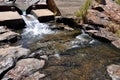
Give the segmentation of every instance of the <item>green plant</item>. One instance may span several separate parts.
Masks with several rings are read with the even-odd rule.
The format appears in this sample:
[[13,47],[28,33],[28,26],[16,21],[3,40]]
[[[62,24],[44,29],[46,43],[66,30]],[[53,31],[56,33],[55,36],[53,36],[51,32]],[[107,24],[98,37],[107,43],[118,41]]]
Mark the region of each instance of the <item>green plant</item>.
[[115,0],[116,3],[120,5],[120,0]]
[[86,1],[80,9],[76,12],[76,16],[79,17],[81,17],[84,22],[85,17],[87,13],[87,11],[89,8],[92,2],[92,0],[86,0]]

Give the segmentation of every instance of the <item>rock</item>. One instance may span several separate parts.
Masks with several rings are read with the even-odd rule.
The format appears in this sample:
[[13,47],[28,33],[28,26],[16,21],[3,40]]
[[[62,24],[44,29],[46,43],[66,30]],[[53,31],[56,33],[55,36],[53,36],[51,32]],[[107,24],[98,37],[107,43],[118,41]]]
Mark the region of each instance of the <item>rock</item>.
[[44,75],[39,75],[38,73],[34,74],[35,72],[42,68],[43,68],[44,64],[45,66],[45,61],[44,60],[40,60],[33,58],[26,58],[28,59],[23,59],[17,62],[16,66],[7,73],[2,80],[6,80],[10,79],[15,80],[21,80],[26,78],[30,76],[28,75],[32,75],[29,77],[38,76],[40,77]]
[[97,33],[93,34],[93,36],[99,39],[109,41],[111,42],[119,39],[116,35],[111,32],[110,32],[104,28],[100,28],[100,29]]
[[30,50],[19,47],[8,47],[4,48],[0,48],[0,77],[3,73],[4,75],[4,72],[14,66],[16,61],[21,58],[23,57],[27,57],[30,52]]
[[[12,41],[19,39],[20,37],[20,35],[19,34],[9,30],[10,29],[3,28],[5,27],[0,27],[0,42],[9,41],[14,42]],[[14,40],[13,40],[13,39],[14,39]]]
[[15,65],[15,62],[14,58],[10,57],[11,56],[7,56],[5,57],[0,57],[0,74],[1,78],[3,74],[4,75],[6,71],[10,69]]
[[120,49],[120,37],[119,39],[112,42],[112,44],[116,47]]
[[15,47],[12,47],[0,48],[0,53],[1,51],[0,55],[4,57],[7,56],[14,57],[12,58],[17,59],[23,57],[27,57],[29,55],[30,51],[29,49],[26,49],[19,46]]
[[4,26],[0,26],[0,34],[4,33],[8,31],[9,30],[4,27]]
[[104,12],[113,20],[119,23],[120,23],[120,6],[114,2],[110,0],[106,0],[106,3],[108,3],[104,6],[101,7],[106,11]]
[[120,80],[120,65],[117,65],[113,64],[107,67],[107,71],[109,75],[112,79],[113,80]]
[[10,31],[5,33],[4,33],[0,35],[0,41],[5,41],[5,40],[9,41],[14,38],[20,35],[14,32]]
[[43,55],[39,57],[46,60],[48,60],[48,56],[47,55]]
[[44,75],[46,74],[42,74],[38,72],[35,72],[35,73],[24,79],[25,80],[38,80],[46,76]]
[[[117,22],[120,23],[120,6],[117,4],[115,4],[117,3],[111,0],[104,0],[106,1],[106,5],[102,5],[97,3],[98,2],[94,2],[94,5],[93,3],[92,8],[97,10],[101,12],[101,14],[106,14],[109,19]],[[102,10],[103,11],[100,10],[101,8]]]
[[100,12],[96,10],[94,10],[90,9],[92,10],[88,10],[88,14],[86,15],[87,23],[95,25],[108,25],[110,21],[110,20],[106,14],[105,16],[105,14]]

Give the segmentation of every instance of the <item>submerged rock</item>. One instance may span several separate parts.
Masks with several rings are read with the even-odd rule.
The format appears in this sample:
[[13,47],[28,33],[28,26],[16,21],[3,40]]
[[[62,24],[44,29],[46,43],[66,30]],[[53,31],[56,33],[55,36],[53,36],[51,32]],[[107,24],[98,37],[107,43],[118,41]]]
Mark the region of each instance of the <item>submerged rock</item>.
[[4,72],[8,70],[15,65],[15,63],[18,59],[23,57],[27,57],[30,52],[30,50],[19,47],[7,47],[5,48],[0,48],[0,65],[1,63],[0,68],[0,76],[4,74]]
[[[44,64],[45,66],[45,61],[44,60],[40,60],[33,58],[26,58],[28,59],[23,59],[17,62],[16,66],[6,74],[2,80],[6,80],[10,79],[15,80],[20,80],[24,79],[28,77],[31,78],[29,77],[33,78],[32,77],[34,78],[34,76],[38,76],[37,79],[39,77],[40,78],[44,76],[45,75],[43,75],[39,73],[34,73],[37,71],[42,68],[43,68]],[[32,76],[29,76],[30,75]]]
[[107,67],[107,71],[109,75],[112,79],[113,80],[120,80],[120,65],[117,65],[113,64]]

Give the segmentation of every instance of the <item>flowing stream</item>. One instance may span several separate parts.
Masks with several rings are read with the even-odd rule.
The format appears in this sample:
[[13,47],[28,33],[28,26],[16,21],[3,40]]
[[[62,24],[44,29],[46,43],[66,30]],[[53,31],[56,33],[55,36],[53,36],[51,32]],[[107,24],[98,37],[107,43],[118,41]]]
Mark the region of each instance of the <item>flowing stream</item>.
[[[111,79],[107,72],[107,66],[111,64],[119,64],[120,62],[120,50],[117,49],[112,46],[111,44],[107,43],[103,43],[99,41],[94,39],[90,36],[83,31],[85,30],[75,30],[71,31],[67,30],[57,30],[57,32],[51,30],[49,25],[45,23],[40,23],[37,19],[37,18],[32,15],[26,15],[28,16],[22,15],[23,18],[26,24],[26,28],[24,29],[23,30],[21,34],[22,35],[22,39],[17,42],[17,44],[21,44],[24,47],[26,47],[30,49],[33,53],[31,53],[31,55],[34,54],[38,56],[34,56],[34,58],[38,58],[45,55],[48,57],[48,60],[46,60],[46,64],[44,68],[45,69],[40,70],[40,72],[45,74],[47,76],[42,79],[39,80],[111,80]],[[57,26],[61,26],[60,24],[54,25]]]

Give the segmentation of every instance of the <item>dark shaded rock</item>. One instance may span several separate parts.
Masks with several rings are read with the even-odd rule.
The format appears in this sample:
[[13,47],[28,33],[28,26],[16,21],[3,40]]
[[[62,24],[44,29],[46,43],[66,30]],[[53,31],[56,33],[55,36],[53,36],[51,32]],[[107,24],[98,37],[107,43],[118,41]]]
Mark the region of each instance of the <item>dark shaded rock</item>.
[[[45,66],[45,61],[44,60],[40,60],[33,58],[26,58],[28,59],[23,59],[17,62],[16,66],[6,74],[2,80],[6,80],[10,79],[15,80],[22,80],[28,77],[29,77],[29,75],[32,75],[33,73],[33,76],[31,76],[32,77],[36,75],[37,74],[34,74],[35,72],[42,68],[43,68],[44,64]],[[37,75],[39,75],[38,72]]]
[[119,39],[112,42],[112,43],[115,47],[120,48],[120,37]]
[[109,24],[110,18],[109,20],[108,16],[103,13],[100,12],[96,10],[88,10],[88,13],[86,17],[87,21],[87,23],[95,25],[102,25],[103,26]]
[[109,65],[107,68],[107,71],[109,75],[112,79],[113,80],[120,80],[120,65],[119,65],[111,64],[113,65]]
[[6,48],[0,48],[0,74],[1,78],[4,74],[4,72],[5,72],[15,65],[15,63],[18,59],[23,57],[27,57],[30,52],[30,50],[19,47],[8,47]]

